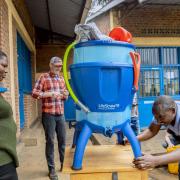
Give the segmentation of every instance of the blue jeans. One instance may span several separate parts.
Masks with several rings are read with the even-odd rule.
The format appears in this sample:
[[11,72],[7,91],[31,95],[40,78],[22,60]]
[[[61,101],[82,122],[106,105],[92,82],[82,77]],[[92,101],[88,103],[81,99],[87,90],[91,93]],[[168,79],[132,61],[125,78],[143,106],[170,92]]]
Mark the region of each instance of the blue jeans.
[[42,122],[45,133],[46,142],[46,146],[45,150],[46,158],[49,170],[50,171],[53,169],[55,169],[54,156],[54,141],[55,131],[57,135],[58,144],[59,154],[61,165],[62,165],[64,160],[65,146],[66,131],[65,126],[65,120],[64,115],[52,115],[47,113],[43,113],[42,116]]

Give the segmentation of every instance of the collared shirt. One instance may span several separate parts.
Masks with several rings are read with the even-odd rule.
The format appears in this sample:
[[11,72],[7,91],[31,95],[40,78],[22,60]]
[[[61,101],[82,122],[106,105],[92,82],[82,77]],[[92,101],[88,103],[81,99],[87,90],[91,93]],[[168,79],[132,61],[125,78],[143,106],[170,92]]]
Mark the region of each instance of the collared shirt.
[[42,112],[48,113],[50,114],[57,115],[64,114],[64,100],[66,99],[64,95],[64,99],[57,98],[53,97],[49,97],[43,98],[43,93],[46,92],[62,92],[65,90],[67,90],[65,84],[64,78],[61,76],[55,75],[50,72],[49,73],[45,73],[40,76],[36,83],[32,93],[32,96],[37,99],[42,99]]
[[[176,116],[175,123],[174,125],[170,124],[167,126],[167,129],[173,132],[176,136],[180,136],[180,102],[176,102],[177,108]],[[154,118],[153,117],[153,122],[154,124],[158,124],[156,119]]]

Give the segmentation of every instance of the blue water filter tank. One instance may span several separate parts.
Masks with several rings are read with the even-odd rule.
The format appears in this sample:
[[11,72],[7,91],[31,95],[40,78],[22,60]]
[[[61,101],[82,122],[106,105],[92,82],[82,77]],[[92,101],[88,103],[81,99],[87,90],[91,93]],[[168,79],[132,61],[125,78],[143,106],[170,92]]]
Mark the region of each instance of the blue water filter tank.
[[130,119],[132,101],[134,93],[133,88],[133,67],[132,60],[130,56],[130,52],[134,52],[135,47],[131,44],[123,42],[115,41],[103,41],[100,40],[96,41],[91,41],[79,43],[75,46],[74,53],[74,59],[73,63],[70,67],[72,82],[75,93],[81,102],[85,105],[90,109],[90,113],[86,113],[81,110],[77,107],[76,114],[76,121],[87,121],[95,127],[98,128],[104,129],[105,136],[107,130],[113,130],[113,127],[115,127]]

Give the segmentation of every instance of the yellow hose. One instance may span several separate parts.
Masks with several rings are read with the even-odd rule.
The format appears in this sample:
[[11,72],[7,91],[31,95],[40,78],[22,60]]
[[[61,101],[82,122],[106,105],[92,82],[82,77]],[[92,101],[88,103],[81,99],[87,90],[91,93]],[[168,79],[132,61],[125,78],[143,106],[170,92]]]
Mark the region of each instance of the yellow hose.
[[86,113],[90,111],[89,110],[86,106],[81,103],[73,91],[70,84],[68,79],[67,64],[69,54],[72,48],[74,48],[74,47],[76,43],[76,41],[75,41],[69,45],[66,50],[64,55],[63,62],[63,73],[66,85],[69,92],[72,98],[76,104],[80,106],[80,108],[84,110]]

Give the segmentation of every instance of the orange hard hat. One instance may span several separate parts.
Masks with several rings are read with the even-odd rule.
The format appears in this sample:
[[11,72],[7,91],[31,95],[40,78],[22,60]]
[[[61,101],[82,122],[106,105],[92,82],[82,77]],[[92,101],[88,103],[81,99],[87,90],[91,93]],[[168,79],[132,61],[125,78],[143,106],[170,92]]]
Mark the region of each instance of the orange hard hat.
[[109,38],[110,37],[115,40],[120,41],[124,41],[130,43],[132,42],[132,37],[131,33],[127,31],[127,30],[122,27],[115,27],[117,28],[113,28],[109,34]]

